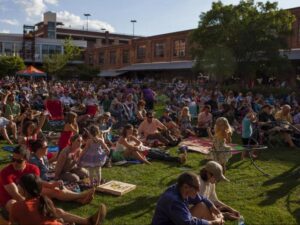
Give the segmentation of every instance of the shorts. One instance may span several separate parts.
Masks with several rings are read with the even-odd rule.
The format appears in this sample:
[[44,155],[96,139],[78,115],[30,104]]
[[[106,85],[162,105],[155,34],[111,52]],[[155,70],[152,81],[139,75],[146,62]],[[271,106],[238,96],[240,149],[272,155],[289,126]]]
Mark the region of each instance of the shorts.
[[0,117],[0,128],[4,128],[11,122],[9,120],[3,117]]

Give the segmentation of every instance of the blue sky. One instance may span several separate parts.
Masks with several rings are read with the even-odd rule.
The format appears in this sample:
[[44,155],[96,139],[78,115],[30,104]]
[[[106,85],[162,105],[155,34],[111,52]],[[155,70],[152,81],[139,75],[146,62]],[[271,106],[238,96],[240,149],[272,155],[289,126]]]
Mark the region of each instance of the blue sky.
[[[66,26],[81,29],[86,26],[86,18],[82,15],[85,13],[90,13],[89,22],[89,30],[100,30],[103,28],[112,32],[132,34],[132,28],[131,19],[137,20],[135,27],[135,34],[145,36],[165,33],[182,30],[196,28],[198,22],[200,13],[209,10],[211,6],[212,0],[0,0],[0,33],[22,33],[22,25],[25,24],[31,25],[41,21],[43,12],[48,11],[58,12],[58,20],[62,21]],[[279,7],[286,9],[300,6],[300,0],[279,0]],[[222,2],[226,4],[237,4],[240,0],[223,0]]]

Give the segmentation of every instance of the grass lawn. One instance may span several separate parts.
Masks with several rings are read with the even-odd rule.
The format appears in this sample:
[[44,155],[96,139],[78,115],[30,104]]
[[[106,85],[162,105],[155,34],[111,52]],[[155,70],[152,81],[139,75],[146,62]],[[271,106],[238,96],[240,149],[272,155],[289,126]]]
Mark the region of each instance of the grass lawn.
[[[228,165],[228,170],[226,176],[232,181],[229,183],[222,183],[218,184],[217,189],[218,195],[221,200],[239,210],[244,217],[247,225],[271,225],[300,224],[300,150],[289,150],[285,148],[279,148],[275,149],[270,149],[261,154],[257,164],[261,166],[266,172],[271,174],[271,177],[266,177],[261,174],[251,165],[249,160],[240,161],[240,156],[236,155],[230,161]],[[118,167],[116,166],[109,169],[103,168],[103,177],[109,180],[114,179],[135,184],[138,188],[122,197],[116,197],[99,193],[96,194],[95,198],[90,205],[82,206],[75,203],[61,203],[57,202],[56,205],[79,215],[86,216],[90,215],[96,210],[99,203],[104,203],[109,207],[109,211],[105,225],[143,225],[150,224],[157,200],[162,192],[170,185],[174,183],[177,177],[182,171],[187,170],[198,172],[200,167],[205,163],[205,157],[199,154],[189,153],[189,158],[187,163],[184,168],[172,163],[153,162],[153,165],[134,165]],[[6,152],[1,151],[0,156],[2,158],[7,156]],[[176,154],[176,150],[174,147],[171,152]],[[238,224],[229,222],[225,224]],[[1,163],[1,168],[5,165]]]
[[[256,163],[272,176],[268,177],[264,176],[253,167],[248,159],[241,161],[239,154],[232,157],[228,164],[228,169],[225,175],[232,181],[228,183],[221,183],[217,185],[217,189],[218,197],[227,204],[239,210],[244,217],[247,225],[292,225],[300,224],[300,150],[292,150],[282,147],[263,151]],[[105,203],[109,209],[105,225],[146,225],[150,224],[157,200],[162,192],[170,185],[174,183],[179,174],[186,170],[189,170],[198,173],[200,168],[205,162],[205,156],[200,154],[192,153],[188,153],[188,163],[183,167],[176,164],[163,162],[155,162],[151,165],[132,165],[119,167],[115,166],[109,169],[103,168],[103,176],[107,181],[112,179],[132,183],[137,185],[137,189],[121,197],[116,197],[104,194],[97,193],[91,204],[84,206],[74,203],[66,203],[56,202],[57,206],[82,216],[88,216],[94,213],[100,203]],[[7,158],[7,153],[0,151],[0,158]],[[156,111],[160,115],[164,107],[159,106]],[[172,148],[171,153],[176,155],[176,148]],[[237,222],[228,222],[225,224],[237,224]],[[238,142],[239,139],[235,137],[233,142]],[[0,147],[5,143],[6,142],[0,142]],[[0,167],[6,165],[2,163]]]

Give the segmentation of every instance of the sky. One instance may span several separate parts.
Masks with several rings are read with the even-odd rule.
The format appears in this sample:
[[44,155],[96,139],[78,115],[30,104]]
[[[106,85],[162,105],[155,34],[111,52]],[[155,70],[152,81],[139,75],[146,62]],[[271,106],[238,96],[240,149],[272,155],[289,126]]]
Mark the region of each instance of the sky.
[[[133,24],[129,21],[134,20],[138,21],[134,25],[135,31],[135,35],[148,36],[196,28],[199,20],[199,15],[203,12],[207,11],[211,8],[212,0],[0,0],[0,33],[22,33],[22,28],[23,24],[32,25],[42,21],[43,13],[47,11],[57,12],[57,20],[64,23],[64,26],[79,29],[86,29],[87,18],[82,14],[90,13],[88,28],[90,30],[100,31],[104,28],[110,32],[126,34],[133,34]],[[279,7],[284,9],[296,7],[300,7],[300,0],[278,0]],[[223,0],[223,4],[237,4],[240,0]]]

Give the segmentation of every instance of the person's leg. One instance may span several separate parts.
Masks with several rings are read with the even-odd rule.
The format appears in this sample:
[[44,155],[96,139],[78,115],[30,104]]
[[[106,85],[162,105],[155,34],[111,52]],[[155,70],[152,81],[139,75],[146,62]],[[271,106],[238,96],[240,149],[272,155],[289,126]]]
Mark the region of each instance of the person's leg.
[[58,217],[63,219],[64,221],[65,222],[79,224],[84,225],[88,225],[90,224],[88,218],[84,218],[67,212],[62,209],[58,208],[56,209],[56,213]]
[[0,129],[0,132],[4,139],[11,145],[14,143],[10,140],[10,139],[7,133],[6,127],[4,127]]
[[10,120],[9,127],[11,128],[13,136],[13,137],[16,141],[18,139],[17,136],[17,128],[16,123],[15,123],[11,121]]
[[96,180],[96,184],[98,187],[101,183],[101,177],[102,179],[101,174],[101,167],[95,167],[94,170],[95,168]]
[[173,157],[157,149],[150,149],[148,152],[148,153],[147,157],[151,159],[166,161],[173,162],[180,162],[180,158],[178,157]]
[[95,191],[96,190],[92,189],[79,193],[73,192],[66,189],[61,190],[48,188],[47,187],[43,187],[42,190],[42,195],[44,195],[52,199],[56,199],[62,201],[74,201],[78,202],[82,204],[86,204],[90,202],[93,198],[93,196]]
[[95,176],[94,172],[95,172],[94,168],[90,167],[87,168],[88,170],[90,182],[90,185],[93,186],[94,184],[94,180]]
[[12,199],[10,200],[6,203],[5,208],[9,214],[10,214],[12,207],[12,205],[16,203],[16,200]]
[[294,143],[293,142],[290,134],[285,132],[283,134],[284,139],[289,145],[289,147],[295,147]]
[[191,208],[190,211],[192,215],[193,216],[197,218],[202,219],[208,220],[210,221],[214,219],[214,216],[213,215],[205,204],[201,202],[202,203],[199,203]]
[[74,173],[70,172],[66,172],[62,174],[61,173],[60,179],[62,179],[64,181],[72,183],[73,182],[78,182],[80,179],[80,177]]
[[149,134],[147,137],[147,139],[157,139],[161,142],[167,145],[169,144],[169,141],[159,133],[154,133],[156,134]]
[[77,168],[71,171],[76,174],[80,179],[84,179],[84,178],[88,177],[89,173],[88,175],[88,170],[84,168]]
[[135,151],[127,151],[127,149],[124,153],[124,157],[127,158],[133,158],[137,160],[142,161],[142,162],[147,164],[151,164],[146,158],[144,155],[139,152]]

